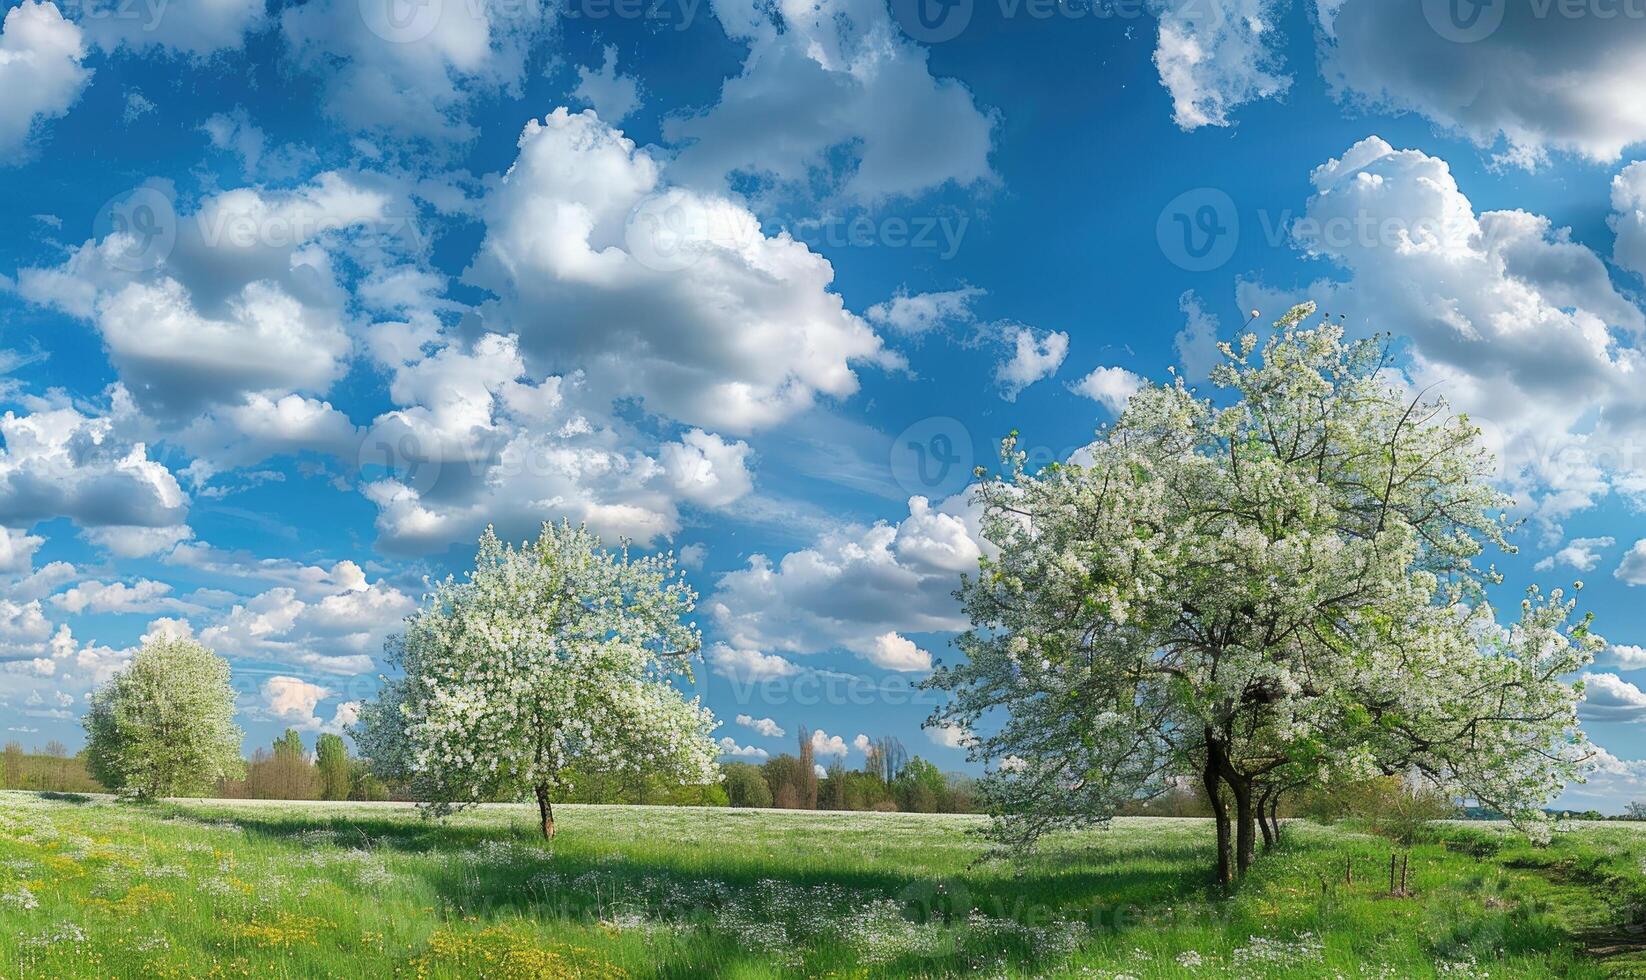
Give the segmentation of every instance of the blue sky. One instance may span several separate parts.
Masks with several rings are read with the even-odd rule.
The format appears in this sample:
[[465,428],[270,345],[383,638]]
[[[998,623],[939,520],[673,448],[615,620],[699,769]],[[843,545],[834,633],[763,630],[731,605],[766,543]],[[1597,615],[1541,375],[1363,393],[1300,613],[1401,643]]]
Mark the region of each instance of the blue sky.
[[375,688],[383,642],[432,577],[461,569],[487,520],[514,538],[561,516],[680,553],[700,591],[708,660],[698,681],[737,753],[783,752],[803,725],[857,764],[856,736],[892,734],[949,769],[966,765],[953,739],[919,728],[930,707],[913,689],[961,623],[949,591],[980,548],[963,477],[1012,428],[1041,460],[1066,456],[1114,413],[1140,379],[1204,375],[1217,340],[1308,297],[1361,332],[1393,332],[1410,382],[1435,385],[1484,424],[1525,521],[1499,600],[1578,579],[1611,647],[1592,670],[1585,724],[1604,751],[1596,777],[1564,801],[1611,810],[1646,792],[1646,623],[1637,601],[1646,582],[1646,386],[1641,386],[1646,217],[1643,12],[1610,0],[1556,6],[1534,0],[1187,0],[750,3],[599,0],[151,0],[27,3],[8,5],[0,45],[0,440],[0,728],[23,743],[78,742],[83,697],[151,631],[190,631],[231,659],[250,745],[287,726],[334,731]]

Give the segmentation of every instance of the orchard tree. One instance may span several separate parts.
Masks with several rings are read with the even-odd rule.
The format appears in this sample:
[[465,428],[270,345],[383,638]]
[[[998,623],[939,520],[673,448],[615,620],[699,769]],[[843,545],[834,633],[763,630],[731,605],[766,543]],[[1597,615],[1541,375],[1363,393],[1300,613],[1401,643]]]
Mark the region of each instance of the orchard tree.
[[1486,594],[1499,576],[1477,562],[1487,547],[1508,550],[1507,499],[1490,483],[1494,462],[1472,424],[1426,393],[1407,394],[1389,372],[1389,346],[1379,340],[1347,341],[1336,323],[1308,326],[1312,305],[1284,317],[1267,343],[1245,334],[1211,376],[1224,397],[1203,399],[1179,380],[1137,391],[1118,420],[1070,462],[1029,473],[1013,437],[1003,447],[1004,473],[980,485],[984,535],[997,549],[959,591],[974,627],[958,641],[968,661],[936,672],[928,684],[951,695],[931,721],[973,730],[972,755],[992,771],[982,786],[1002,845],[1027,848],[1046,830],[1108,820],[1122,803],[1164,791],[1187,773],[1200,780],[1216,817],[1219,881],[1226,884],[1253,861],[1260,812],[1275,813],[1279,793],[1335,777],[1414,773],[1491,805],[1528,827],[1587,757],[1575,712],[1581,689],[1561,679],[1586,665],[1601,644],[1564,594],[1529,594],[1516,625],[1500,629]]
[[702,641],[694,623],[685,622],[697,599],[669,555],[640,557],[605,549],[587,528],[545,523],[537,540],[517,547],[503,545],[489,527],[481,539],[474,569],[465,580],[440,583],[391,644],[390,659],[404,673],[362,710],[355,736],[361,751],[390,779],[406,779],[435,816],[489,799],[535,797],[545,838],[555,833],[551,794],[564,785],[570,767],[586,773],[653,774],[690,784],[717,782],[717,747],[709,736],[717,724],[709,711],[670,682],[687,678]]
[[84,724],[88,735],[87,763],[92,776],[121,794],[143,799],[206,793],[219,779],[236,778],[244,771],[240,751],[243,733],[234,723],[235,694],[230,685],[228,663],[191,638],[159,637],[147,640],[127,666],[94,692]]

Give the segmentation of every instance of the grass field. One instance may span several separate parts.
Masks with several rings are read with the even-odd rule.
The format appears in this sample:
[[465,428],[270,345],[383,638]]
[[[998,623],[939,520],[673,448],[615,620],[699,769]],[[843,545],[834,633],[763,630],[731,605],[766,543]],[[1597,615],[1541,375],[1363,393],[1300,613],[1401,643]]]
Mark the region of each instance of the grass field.
[[405,805],[199,801],[139,808],[96,798],[0,793],[0,976],[478,977],[1048,976],[1053,977],[1517,977],[1646,975],[1636,930],[1646,834],[1630,825],[1586,825],[1538,851],[1487,825],[1446,825],[1411,854],[1411,898],[1388,895],[1388,842],[1344,829],[1294,823],[1284,848],[1264,859],[1236,896],[1220,901],[1206,891],[1210,825],[1196,820],[1120,819],[1111,831],[1066,836],[1028,867],[979,863],[978,817],[567,806],[552,848],[531,836],[527,809],[494,805],[437,825]]

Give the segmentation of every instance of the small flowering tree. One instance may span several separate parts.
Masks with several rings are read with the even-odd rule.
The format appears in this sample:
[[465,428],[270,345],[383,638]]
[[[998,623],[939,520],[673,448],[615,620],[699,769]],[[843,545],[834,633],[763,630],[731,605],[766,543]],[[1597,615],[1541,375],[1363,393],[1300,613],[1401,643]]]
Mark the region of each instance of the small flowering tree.
[[516,547],[502,545],[489,527],[480,541],[474,569],[465,580],[439,583],[390,649],[391,658],[404,673],[362,710],[354,737],[382,774],[409,781],[434,815],[490,799],[535,797],[545,838],[555,832],[551,796],[571,766],[582,772],[647,772],[694,784],[718,780],[713,714],[669,683],[685,676],[702,643],[695,625],[684,621],[697,599],[669,556],[632,557],[626,549],[608,552],[586,528],[545,523],[538,540]]
[[234,724],[235,700],[228,663],[194,640],[175,637],[155,637],[144,643],[129,664],[93,693],[88,714],[83,721],[88,737],[88,767],[94,778],[123,795],[144,799],[184,795],[203,795],[221,778],[237,778],[244,769],[240,753],[243,732]]
[[960,590],[974,628],[959,639],[968,661],[937,671],[928,683],[951,696],[932,721],[974,730],[971,753],[994,770],[984,785],[1003,844],[1028,847],[1046,830],[1108,819],[1123,802],[1160,791],[1187,773],[1200,779],[1217,817],[1219,882],[1228,883],[1254,859],[1258,812],[1283,788],[1311,785],[1333,775],[1420,774],[1496,807],[1527,826],[1587,757],[1575,713],[1581,689],[1561,679],[1588,664],[1601,643],[1562,593],[1528,596],[1518,625],[1500,629],[1485,592],[1499,577],[1475,562],[1487,546],[1507,549],[1506,498],[1491,486],[1492,461],[1472,424],[1427,395],[1405,396],[1387,375],[1388,349],[1376,341],[1349,342],[1335,323],[1305,328],[1313,307],[1292,310],[1261,350],[1251,333],[1229,347],[1212,380],[1229,395],[1220,406],[1177,382],[1138,391],[1119,420],[1072,462],[1030,473],[1011,439],[1004,448],[1005,475],[980,486],[985,534],[999,549]]

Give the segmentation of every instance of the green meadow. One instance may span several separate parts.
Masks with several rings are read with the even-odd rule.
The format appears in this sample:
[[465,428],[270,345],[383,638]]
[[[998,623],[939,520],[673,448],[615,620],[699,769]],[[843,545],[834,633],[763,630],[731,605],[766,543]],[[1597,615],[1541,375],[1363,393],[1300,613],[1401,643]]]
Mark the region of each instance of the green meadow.
[[1111,829],[1059,836],[1027,865],[985,860],[977,816],[564,805],[553,845],[536,838],[533,811],[495,804],[436,823],[404,804],[183,801],[136,807],[102,797],[0,792],[0,977],[858,977],[903,976],[1100,977],[1645,977],[1646,831],[1629,824],[1579,824],[1539,850],[1493,824],[1440,824],[1406,858],[1404,895],[1390,894],[1391,843],[1347,826],[1289,822],[1283,843],[1227,898],[1209,891],[1210,823],[1194,819],[1119,818]]

